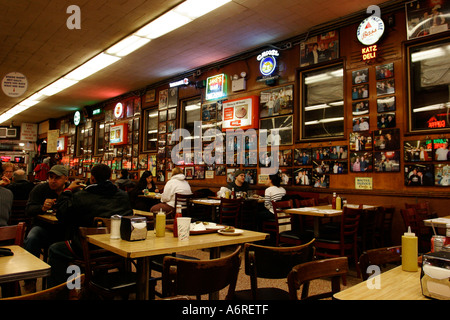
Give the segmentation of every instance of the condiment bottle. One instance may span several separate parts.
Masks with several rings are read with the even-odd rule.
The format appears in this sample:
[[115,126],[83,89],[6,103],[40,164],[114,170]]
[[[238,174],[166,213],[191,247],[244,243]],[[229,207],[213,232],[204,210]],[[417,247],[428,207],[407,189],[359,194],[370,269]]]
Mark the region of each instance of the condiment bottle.
[[336,208],[337,210],[341,210],[342,208],[342,200],[340,196],[338,195],[336,198]]
[[402,237],[402,269],[405,271],[418,271],[418,239],[415,235],[413,232],[412,234],[410,226],[407,233],[406,231]]
[[156,216],[156,224],[155,228],[156,232],[156,237],[164,237],[165,235],[166,217],[165,213],[164,213],[161,208],[160,210]]
[[332,209],[336,209],[336,194],[334,191],[332,199]]
[[176,209],[176,213],[174,218],[173,229],[173,235],[174,237],[178,237],[178,228],[177,219],[178,217],[182,217],[182,207],[181,205],[177,205]]

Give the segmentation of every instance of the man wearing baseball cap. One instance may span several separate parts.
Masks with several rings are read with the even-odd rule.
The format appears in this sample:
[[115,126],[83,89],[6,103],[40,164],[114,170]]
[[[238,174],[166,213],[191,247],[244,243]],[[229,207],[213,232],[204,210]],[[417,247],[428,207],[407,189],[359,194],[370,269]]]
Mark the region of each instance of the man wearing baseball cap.
[[232,182],[228,183],[227,187],[229,190],[233,190],[233,187],[235,192],[248,192],[250,186],[249,185],[245,180],[245,173],[243,170],[237,169],[234,174],[235,180]]
[[[30,193],[26,208],[25,210],[26,214],[34,218],[33,225],[25,240],[24,248],[35,256],[40,257],[42,249],[47,250],[52,243],[62,240],[64,235],[63,229],[57,224],[50,224],[36,219],[37,216],[44,213],[50,212],[55,204],[58,197],[68,185],[68,169],[62,165],[55,165],[48,171],[47,178],[47,182],[41,183],[35,186]],[[25,284],[27,293],[35,291],[35,280],[33,285],[33,281],[27,281]]]

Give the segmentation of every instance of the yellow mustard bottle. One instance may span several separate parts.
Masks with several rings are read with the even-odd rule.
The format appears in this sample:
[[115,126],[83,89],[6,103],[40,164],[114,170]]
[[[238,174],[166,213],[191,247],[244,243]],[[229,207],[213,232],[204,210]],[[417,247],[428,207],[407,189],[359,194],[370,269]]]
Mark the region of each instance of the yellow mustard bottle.
[[409,271],[413,272],[418,270],[418,239],[415,235],[413,232],[412,234],[410,226],[407,233],[406,231],[402,237],[402,270]]
[[336,208],[337,210],[341,210],[342,208],[342,198],[338,195],[336,199]]
[[156,216],[156,226],[155,224],[156,237],[164,237],[165,235],[166,220],[166,216],[164,212],[161,209]]

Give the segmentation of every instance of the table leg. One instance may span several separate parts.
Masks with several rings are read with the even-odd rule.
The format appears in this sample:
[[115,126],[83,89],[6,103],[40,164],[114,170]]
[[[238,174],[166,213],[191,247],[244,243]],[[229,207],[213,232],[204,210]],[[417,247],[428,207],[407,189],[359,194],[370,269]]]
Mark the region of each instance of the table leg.
[[150,279],[149,257],[143,257],[137,259],[136,272],[137,270],[137,285],[136,300],[149,300],[149,277]]
[[[210,248],[210,259],[215,259],[220,257],[221,252],[221,248],[220,247]],[[218,300],[219,298],[219,292],[214,292],[209,294],[209,300]]]
[[319,238],[320,219],[320,217],[316,217],[315,215],[313,222],[314,222],[314,236],[316,239]]

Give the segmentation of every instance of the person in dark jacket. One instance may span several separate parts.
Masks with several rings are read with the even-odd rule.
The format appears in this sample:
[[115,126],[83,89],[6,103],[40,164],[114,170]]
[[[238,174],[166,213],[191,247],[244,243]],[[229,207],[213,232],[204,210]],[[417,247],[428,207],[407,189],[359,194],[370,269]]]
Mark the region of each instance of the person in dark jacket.
[[49,257],[48,262],[51,267],[51,274],[48,280],[48,286],[54,286],[67,281],[69,276],[66,272],[68,264],[78,257],[82,257],[82,250],[78,234],[78,227],[94,227],[94,217],[109,218],[114,215],[126,216],[134,214],[127,193],[119,189],[109,180],[111,175],[111,170],[106,164],[98,164],[92,168],[91,172],[90,185],[83,190],[79,190],[84,186],[78,181],[72,182],[57,199],[57,211],[56,215],[60,223],[64,226],[65,231],[66,240],[52,244],[49,249]]
[[30,192],[35,186],[32,182],[28,181],[26,175],[25,171],[21,169],[19,169],[13,172],[12,183],[6,187],[12,191],[14,196],[14,200],[28,200]]
[[159,202],[157,199],[145,198],[140,198],[139,195],[144,195],[144,190],[147,190],[149,192],[159,192],[153,180],[152,172],[148,171],[144,171],[139,181],[134,188],[127,192],[128,193],[133,209],[148,211],[153,205]]

